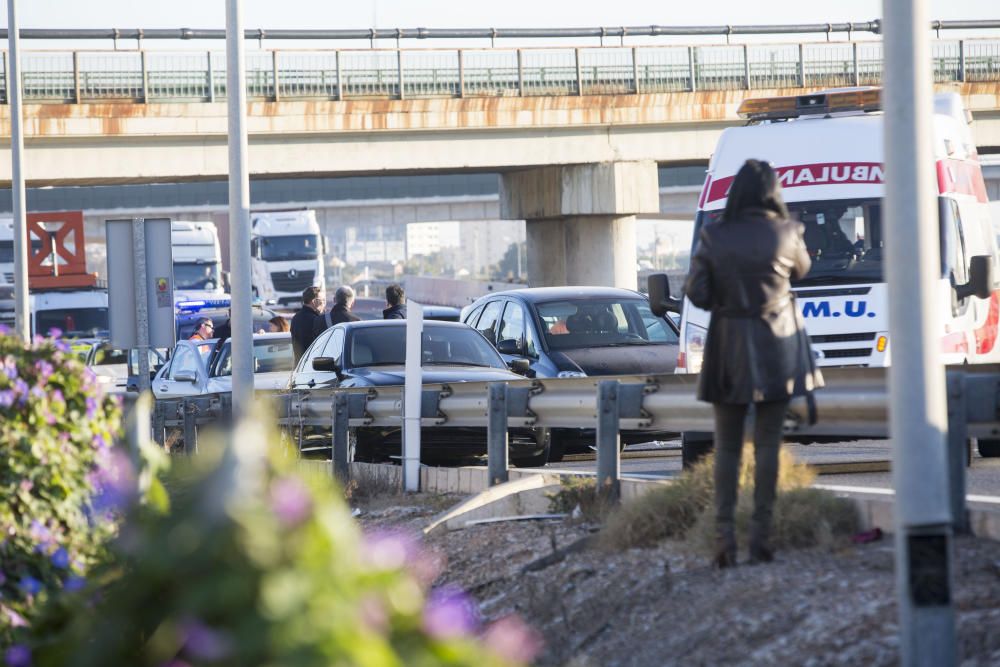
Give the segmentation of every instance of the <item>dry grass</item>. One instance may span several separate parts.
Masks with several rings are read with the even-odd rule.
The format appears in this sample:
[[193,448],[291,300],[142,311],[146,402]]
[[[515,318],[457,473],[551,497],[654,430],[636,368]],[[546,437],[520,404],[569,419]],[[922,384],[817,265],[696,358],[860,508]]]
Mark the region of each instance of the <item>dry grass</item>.
[[397,498],[403,495],[400,470],[398,467],[372,464],[367,465],[355,464],[352,468],[352,477],[345,487],[345,497],[351,504],[367,504],[379,500]]
[[[598,537],[598,545],[607,551],[650,546],[665,538],[684,539],[695,551],[710,554],[714,548],[715,526],[713,459],[708,457],[668,485],[650,492],[612,513],[605,522]],[[831,546],[858,530],[858,519],[853,503],[827,492],[810,487],[816,476],[810,468],[795,461],[791,454],[781,451],[777,499],[775,504],[772,535],[774,548],[803,548],[815,546]],[[752,510],[754,464],[752,450],[748,448],[743,458],[740,479],[741,491],[735,517],[738,540],[746,541]]]
[[554,513],[564,513],[569,515],[575,520],[579,520],[589,523],[601,523],[615,508],[615,503],[607,499],[607,495],[598,493],[596,481],[593,477],[562,477],[559,491],[547,495],[549,499],[550,511]]

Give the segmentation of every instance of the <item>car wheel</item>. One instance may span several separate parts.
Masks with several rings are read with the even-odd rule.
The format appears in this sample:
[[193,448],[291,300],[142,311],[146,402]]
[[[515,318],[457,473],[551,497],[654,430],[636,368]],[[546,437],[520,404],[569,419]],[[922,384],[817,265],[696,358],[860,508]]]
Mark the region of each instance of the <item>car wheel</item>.
[[565,456],[566,444],[565,440],[561,437],[554,435],[550,435],[550,445],[549,449],[548,462],[553,463],[561,462]]
[[682,468],[686,470],[690,468],[700,461],[712,451],[713,447],[713,434],[709,432],[693,432],[682,432],[681,436],[682,452]]
[[540,435],[544,443],[544,447],[540,453],[534,456],[515,458],[510,459],[514,466],[518,467],[533,468],[545,466],[550,460],[550,454],[552,446],[552,437],[549,429],[544,429]]
[[994,439],[978,439],[978,450],[980,455],[985,458],[1000,457],[1000,440]]

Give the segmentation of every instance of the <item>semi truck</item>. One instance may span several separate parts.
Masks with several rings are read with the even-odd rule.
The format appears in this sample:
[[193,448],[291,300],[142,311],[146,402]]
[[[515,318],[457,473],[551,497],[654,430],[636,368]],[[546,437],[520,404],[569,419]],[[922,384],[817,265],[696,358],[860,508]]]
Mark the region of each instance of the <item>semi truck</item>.
[[313,210],[261,212],[251,214],[251,266],[253,295],[268,305],[295,307],[301,303],[302,291],[309,286],[325,286],[324,257],[327,249]]
[[177,220],[171,222],[171,238],[175,300],[213,299],[225,294],[223,273],[221,267],[221,251],[216,225],[211,222]]

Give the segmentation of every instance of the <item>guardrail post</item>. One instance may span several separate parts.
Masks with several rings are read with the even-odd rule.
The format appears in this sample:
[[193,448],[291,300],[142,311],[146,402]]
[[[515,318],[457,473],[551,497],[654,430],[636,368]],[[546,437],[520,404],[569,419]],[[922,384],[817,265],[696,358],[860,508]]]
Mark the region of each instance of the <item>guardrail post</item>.
[[273,99],[276,103],[280,101],[280,85],[279,74],[278,51],[274,50],[272,53],[272,69],[273,91]]
[[690,88],[690,92],[696,92],[697,88],[696,79],[696,52],[694,46],[688,46],[688,56]]
[[155,401],[153,412],[153,438],[157,445],[163,448],[166,442],[165,429],[165,404],[161,401]]
[[9,64],[8,51],[2,51],[4,74],[4,104],[10,104],[10,91],[11,89],[10,84],[11,80],[9,68]]
[[397,49],[397,75],[399,91],[399,99],[401,100],[405,99],[405,87],[404,78],[403,57],[403,53],[402,49]]
[[858,43],[853,41],[852,46],[853,72],[853,86],[860,86],[860,74],[858,50]]
[[213,56],[210,50],[207,53],[207,101],[211,103],[215,102],[214,70],[213,63]]
[[333,407],[333,420],[332,429],[333,439],[332,466],[334,476],[344,484],[350,479],[350,465],[351,453],[349,449],[349,412],[348,395],[342,392],[338,392],[334,394]]
[[966,80],[966,57],[964,45],[965,44],[964,40],[959,40],[958,44],[959,54],[958,81],[964,83]]
[[338,49],[335,53],[336,82],[337,92],[337,101],[344,101],[344,91],[341,60],[341,53]]
[[603,380],[598,383],[597,394],[597,491],[608,500],[617,501],[620,493],[620,451],[618,390],[620,383],[616,380]]
[[487,438],[489,487],[509,481],[508,464],[508,438],[507,421],[508,417],[507,404],[507,385],[501,381],[489,384],[488,397],[488,419]]
[[949,371],[946,376],[948,421],[948,464],[950,483],[950,492],[954,534],[966,534],[970,533],[969,517],[965,499],[966,491],[966,469],[971,453],[967,430],[968,413],[966,397],[966,388],[965,373],[958,371]]
[[189,455],[197,452],[198,447],[197,438],[197,430],[196,417],[198,410],[197,406],[190,400],[184,399],[181,404],[181,408],[183,416],[183,432],[184,444],[183,453]]
[[80,68],[79,63],[79,51],[73,51],[73,74],[74,96],[74,103],[81,104]]
[[143,50],[144,51],[140,51],[141,69],[141,85],[142,87],[141,92],[142,102],[145,104],[149,102],[148,72],[147,59],[147,52]]
[[519,96],[523,97],[525,91],[524,82],[523,59],[523,53],[521,49],[517,49],[516,53],[517,65],[518,95]]
[[798,46],[798,79],[799,87],[805,87],[805,73],[804,50],[804,44],[800,43]]
[[751,90],[751,69],[749,57],[749,49],[748,44],[743,44],[744,81],[744,90]]
[[458,94],[459,98],[465,98],[465,79],[464,75],[465,59],[464,49],[457,49],[458,61]]
[[580,96],[584,95],[583,88],[582,64],[581,62],[581,52],[580,48],[574,49],[576,70],[577,91],[577,95]]
[[638,61],[638,47],[632,47],[631,51],[632,59],[632,64],[634,87],[634,93],[638,95],[641,93],[640,78],[640,71]]

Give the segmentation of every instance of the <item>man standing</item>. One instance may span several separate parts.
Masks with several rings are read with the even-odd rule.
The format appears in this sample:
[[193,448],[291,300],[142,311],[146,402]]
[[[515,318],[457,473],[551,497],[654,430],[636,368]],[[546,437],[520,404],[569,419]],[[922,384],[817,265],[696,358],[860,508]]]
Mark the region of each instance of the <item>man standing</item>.
[[350,287],[345,285],[338,287],[335,293],[335,302],[330,311],[321,317],[316,319],[314,335],[317,336],[331,326],[344,322],[360,321],[360,318],[351,311],[355,300],[355,291]]
[[214,325],[211,319],[207,317],[200,317],[196,323],[197,327],[195,331],[189,339],[193,341],[204,341],[213,338]]
[[386,296],[387,308],[383,310],[383,319],[406,319],[405,297],[405,293],[402,287],[397,284],[391,284],[386,289]]
[[315,329],[317,325],[316,320],[323,320],[322,312],[325,305],[325,297],[322,287],[311,286],[304,290],[302,296],[303,307],[293,316],[290,327],[295,360],[296,364],[316,337]]

